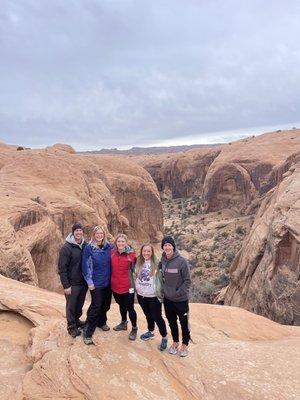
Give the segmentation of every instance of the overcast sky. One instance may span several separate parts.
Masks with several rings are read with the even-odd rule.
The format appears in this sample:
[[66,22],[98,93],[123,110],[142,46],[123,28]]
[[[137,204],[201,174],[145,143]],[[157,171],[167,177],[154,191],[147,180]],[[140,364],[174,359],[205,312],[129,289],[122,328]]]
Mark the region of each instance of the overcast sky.
[[0,141],[33,147],[61,143],[69,143],[78,150],[97,149],[104,147],[124,147],[197,142],[205,143],[228,140],[269,127],[293,127],[300,121],[300,1],[229,0],[0,0]]

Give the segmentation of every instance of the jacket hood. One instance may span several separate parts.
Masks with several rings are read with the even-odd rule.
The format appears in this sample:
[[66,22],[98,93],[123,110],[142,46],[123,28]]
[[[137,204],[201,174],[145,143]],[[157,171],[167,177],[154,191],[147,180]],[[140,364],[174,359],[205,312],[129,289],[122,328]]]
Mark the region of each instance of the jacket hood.
[[134,251],[132,247],[128,245],[125,247],[125,251],[121,253],[120,253],[119,252],[116,246],[114,247],[114,251],[119,253],[120,254],[128,254],[134,253]]
[[[105,242],[102,247],[102,248],[100,249],[105,250],[109,248],[112,248],[113,247],[112,244],[108,243],[110,242]],[[90,240],[89,245],[92,247],[96,249],[100,248],[99,247],[95,242],[91,241]]]
[[67,242],[73,245],[79,246],[81,248],[84,242],[84,241],[83,237],[81,243],[77,243],[72,233],[71,233],[67,236],[66,241]]
[[180,254],[178,250],[175,250],[171,258],[167,258],[165,252],[162,253],[162,260],[165,261],[169,261],[174,259],[180,256]]

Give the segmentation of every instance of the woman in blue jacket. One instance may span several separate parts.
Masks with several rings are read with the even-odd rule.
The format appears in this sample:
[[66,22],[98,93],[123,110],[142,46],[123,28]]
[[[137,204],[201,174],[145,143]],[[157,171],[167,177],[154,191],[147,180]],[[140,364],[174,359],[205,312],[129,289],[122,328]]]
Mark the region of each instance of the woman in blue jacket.
[[84,343],[88,345],[93,344],[92,336],[97,326],[106,331],[110,329],[107,325],[107,311],[109,310],[111,301],[111,290],[110,286],[111,274],[111,250],[114,246],[107,242],[104,228],[100,226],[96,226],[93,230],[91,241],[85,248],[83,254],[82,267],[84,279],[86,280],[91,296],[91,303],[87,312],[86,325],[84,329],[83,336]]

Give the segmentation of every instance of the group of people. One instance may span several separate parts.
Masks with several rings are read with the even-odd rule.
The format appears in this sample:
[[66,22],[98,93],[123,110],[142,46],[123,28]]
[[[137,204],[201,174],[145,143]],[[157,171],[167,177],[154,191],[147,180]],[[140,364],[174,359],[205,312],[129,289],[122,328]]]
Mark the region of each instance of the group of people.
[[[156,258],[153,246],[147,243],[142,246],[137,257],[134,250],[128,243],[127,235],[121,233],[116,236],[114,243],[110,243],[107,238],[105,229],[101,226],[97,226],[93,229],[90,242],[86,243],[83,236],[83,226],[76,222],[60,251],[58,265],[60,277],[66,300],[66,316],[68,333],[74,338],[83,332],[83,340],[86,345],[93,345],[93,335],[97,327],[104,331],[110,331],[107,321],[107,313],[110,308],[112,294],[119,307],[121,319],[120,323],[112,328],[116,331],[126,331],[128,327],[127,314],[131,323],[131,329],[129,335],[129,340],[136,340],[138,328],[137,323],[137,314],[135,310],[135,294],[146,318],[147,324],[147,331],[141,335],[140,339],[145,341],[154,338],[155,323],[162,338],[158,350],[165,351],[168,346],[168,337],[165,320],[162,315],[162,304],[164,304],[165,315],[168,321],[173,341],[169,348],[169,353],[174,355],[178,353],[182,357],[187,356],[190,333],[188,316],[189,310],[188,298],[191,281],[188,261],[178,252],[173,236],[165,236],[160,244],[163,251],[160,261]],[[87,290],[90,290],[91,300],[85,321],[80,320]],[[179,335],[178,318],[180,323],[182,334],[182,344],[179,343]]]

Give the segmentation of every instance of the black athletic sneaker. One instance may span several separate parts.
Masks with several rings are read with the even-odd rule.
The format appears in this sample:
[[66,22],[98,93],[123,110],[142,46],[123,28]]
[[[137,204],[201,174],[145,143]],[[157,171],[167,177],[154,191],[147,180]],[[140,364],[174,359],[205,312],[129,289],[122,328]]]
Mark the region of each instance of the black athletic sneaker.
[[71,337],[76,338],[76,337],[81,335],[81,331],[76,327],[74,328],[72,328],[68,329],[68,332]]
[[122,321],[122,322],[114,327],[112,328],[116,331],[128,330],[127,329],[127,327],[128,321]]
[[138,328],[137,327],[133,327],[129,335],[129,340],[133,341],[136,340]]

